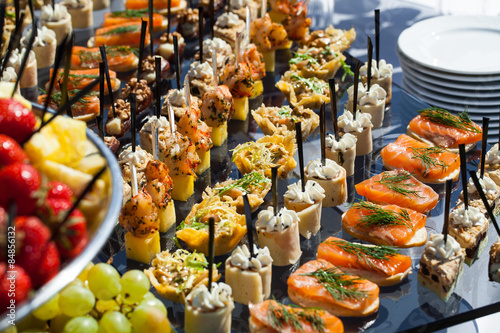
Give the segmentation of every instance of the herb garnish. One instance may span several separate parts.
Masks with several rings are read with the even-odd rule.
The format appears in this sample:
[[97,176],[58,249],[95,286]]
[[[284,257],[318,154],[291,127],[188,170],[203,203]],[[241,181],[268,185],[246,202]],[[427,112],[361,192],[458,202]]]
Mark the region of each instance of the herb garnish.
[[231,189],[235,188],[246,192],[250,186],[254,186],[258,187],[263,188],[263,183],[267,183],[271,181],[268,178],[261,174],[257,172],[252,172],[245,175],[241,178],[228,185],[223,187],[215,188],[219,196],[223,195],[223,194]]
[[319,268],[315,272],[300,274],[303,276],[310,276],[316,278],[321,285],[337,300],[352,299],[360,300],[367,297],[367,293],[356,287],[356,285],[363,280],[359,277],[353,276],[342,272],[336,268],[331,268],[325,269]]
[[360,244],[353,243],[343,240],[332,240],[325,243],[336,245],[344,251],[352,255],[356,256],[358,261],[364,261],[368,265],[372,267],[376,267],[372,261],[373,260],[388,260],[392,257],[400,253],[393,248],[386,246],[368,246]]
[[310,54],[309,56],[309,51],[311,50],[307,50],[306,52],[302,54],[298,53],[295,53],[294,57],[289,61],[289,64],[295,64],[299,63],[303,61],[308,61],[307,65],[310,66],[311,66],[311,64],[319,65],[318,61],[313,57]]
[[136,10],[126,9],[128,10],[113,12],[109,16],[112,17],[135,18],[139,18],[147,16],[148,10],[149,9],[142,9]]
[[441,108],[432,107],[434,108],[429,108],[419,111],[419,114],[432,122],[448,126],[453,127],[466,131],[477,133],[481,133],[481,130],[477,129],[473,124],[468,115],[466,111],[461,112],[458,116],[456,116],[445,110]]
[[372,226],[376,227],[381,226],[405,226],[413,231],[413,225],[412,225],[410,216],[407,210],[402,208],[397,212],[391,210],[387,210],[380,206],[365,201],[361,201],[353,204],[352,208],[359,209],[363,209],[368,210],[368,215],[364,215],[357,224],[357,226],[363,225],[368,227]]
[[126,26],[118,27],[102,34],[105,35],[110,35],[127,33],[131,32],[135,32],[140,30],[140,27],[137,25],[129,25],[131,26]]
[[296,122],[297,121],[296,117],[294,117],[291,113],[293,112],[284,106],[278,111],[277,115],[281,117],[279,118],[291,118],[292,122]]
[[383,172],[381,180],[375,181],[386,187],[390,190],[396,192],[410,198],[412,196],[419,198],[422,198],[418,193],[422,191],[412,190],[409,188],[417,186],[416,184],[408,183],[403,183],[408,180],[411,179],[411,175],[407,171],[403,171],[393,175],[387,172]]
[[[287,324],[293,327],[297,331],[303,331],[301,321],[309,322],[314,331],[321,333],[324,331],[325,324],[319,313],[320,310],[314,309],[293,309],[289,310],[286,306],[278,302],[271,302],[270,301],[267,313],[269,323],[273,329],[278,330],[283,327],[283,324]],[[277,306],[273,305],[276,303]]]
[[431,156],[431,154],[436,154],[443,153],[444,149],[440,147],[437,146],[433,147],[419,147],[421,148],[410,147],[413,153],[411,158],[420,160],[421,164],[424,166],[426,171],[431,167],[440,166],[443,171],[446,171],[448,165],[443,161]]
[[352,76],[354,76],[354,72],[350,69],[352,68],[347,64],[345,62],[341,57],[339,60],[339,61],[341,64],[343,71],[343,75],[341,80],[344,81],[347,75]]
[[291,74],[291,78],[298,81],[302,84],[304,85],[314,92],[318,94],[323,94],[323,90],[327,88],[328,88],[328,84],[322,80],[319,79],[315,77],[309,78],[305,78],[300,76],[296,74]]

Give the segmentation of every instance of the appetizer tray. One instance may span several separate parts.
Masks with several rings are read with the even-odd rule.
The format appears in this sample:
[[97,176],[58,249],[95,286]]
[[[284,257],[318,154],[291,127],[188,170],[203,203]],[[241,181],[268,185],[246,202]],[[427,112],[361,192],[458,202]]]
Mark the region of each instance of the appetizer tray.
[[[487,276],[489,247],[497,238],[494,228],[490,228],[488,244],[478,261],[471,267],[465,266],[463,275],[449,301],[444,303],[433,293],[417,283],[417,273],[424,246],[400,251],[412,258],[413,273],[400,284],[392,287],[380,287],[380,310],[369,318],[342,318],[346,332],[362,332],[430,331],[444,328],[500,310],[500,285],[489,281]],[[304,263],[315,258],[318,245],[329,236],[335,236],[352,241],[353,237],[342,231],[341,216],[358,197],[355,193],[353,185],[381,172],[383,168],[380,153],[381,149],[390,142],[394,142],[400,134],[405,133],[409,121],[417,115],[417,111],[429,106],[393,84],[392,104],[387,108],[383,127],[373,131],[373,153],[356,158],[355,174],[347,179],[349,192],[348,203],[335,208],[322,208],[322,230],[310,239],[301,238],[302,255],[299,262],[292,266],[282,267],[273,267],[272,297],[289,305],[286,282],[289,275]],[[232,120],[228,126],[229,138],[223,146],[211,148],[211,168],[199,177],[195,184],[195,194],[186,202],[175,202],[178,226],[194,204],[201,201],[201,194],[206,187],[227,179],[240,177],[238,170],[231,161],[232,149],[239,144],[265,136],[250,114],[246,122]],[[292,55],[292,50],[279,50],[276,55],[276,71],[263,78],[264,94],[250,101],[250,109],[255,109],[263,103],[267,106],[279,106],[288,104],[284,96],[274,85],[288,68],[288,61]],[[110,262],[122,273],[132,269],[145,269],[149,267],[126,258],[123,238],[124,232],[121,226],[116,225],[110,237],[94,261]],[[236,303],[232,315],[232,332],[248,332],[249,311],[247,306]],[[304,162],[320,157],[320,136],[318,127],[304,143]],[[164,300],[171,324],[181,332],[184,321],[184,305]],[[437,206],[429,214],[426,227],[430,233],[440,232],[442,228],[444,203],[441,199]],[[182,66],[181,79],[186,74],[198,44],[196,40],[188,40]],[[279,182],[279,206],[283,207],[283,195],[288,185],[296,182],[299,176],[298,166],[286,179]],[[95,11],[95,27],[101,25],[104,12],[124,9],[122,0],[112,0],[110,9]],[[175,227],[161,236],[162,250],[172,250],[177,248],[174,241]],[[477,169],[479,158],[479,149],[473,149],[468,155],[468,167],[472,170]],[[171,88],[177,88],[175,77],[170,73],[162,86],[163,94]],[[92,29],[76,34],[76,45],[85,45],[88,37],[92,35]],[[332,132],[331,108],[327,105],[326,114],[327,132]],[[454,182],[453,187],[452,206],[456,201],[461,189],[459,182]],[[442,199],[444,195],[444,185],[432,186]],[[338,109],[342,110],[347,96],[339,96]],[[271,205],[271,193],[269,193],[260,209]],[[340,84],[342,92],[352,83],[348,80]],[[223,263],[229,255],[214,258],[216,263]],[[122,144],[129,143],[131,138],[129,134],[120,140]],[[355,59],[348,57],[347,63],[354,67]],[[223,275],[220,281],[224,281],[224,264],[219,267]],[[120,203],[114,203],[113,210],[120,209]],[[145,121],[143,116],[139,121],[138,129]],[[95,123],[89,123],[89,127],[95,130]],[[207,35],[209,22],[207,19],[205,33]],[[257,217],[257,212],[252,215],[254,223]],[[311,26],[311,30],[325,27]],[[98,239],[108,235],[102,232]],[[40,81],[46,82],[48,75]],[[176,28],[173,21],[172,30]],[[118,168],[114,173],[120,173]],[[51,286],[56,284],[54,279]]]

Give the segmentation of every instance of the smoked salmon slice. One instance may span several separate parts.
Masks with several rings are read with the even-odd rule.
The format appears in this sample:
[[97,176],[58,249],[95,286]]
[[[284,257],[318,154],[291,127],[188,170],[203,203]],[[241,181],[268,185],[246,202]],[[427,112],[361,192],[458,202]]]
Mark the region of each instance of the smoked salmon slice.
[[[82,89],[94,81],[94,80],[99,79],[99,69],[85,69],[81,70],[69,70],[68,85],[67,87],[68,91],[75,90],[80,90]],[[109,72],[111,80],[112,90],[114,91],[120,87],[120,81],[116,77],[116,72],[110,70]],[[64,69],[59,69],[56,76],[54,88],[61,91],[60,83],[63,78]],[[95,85],[91,91],[95,91],[99,92],[99,84]],[[108,93],[107,80],[104,80],[105,83],[104,90],[106,94]],[[52,77],[53,73],[53,69],[51,69],[50,74]]]
[[325,260],[347,272],[358,275],[371,281],[381,286],[393,285],[400,282],[407,274],[411,269],[411,257],[400,254],[393,248],[385,246],[377,246],[354,243],[335,237],[329,237],[319,245],[316,258]]
[[[134,22],[140,25],[141,23],[141,19],[148,22],[149,26],[149,21],[148,8],[135,10],[131,9],[122,11],[110,12],[104,14],[104,20],[103,27],[108,27],[118,25],[129,22]],[[153,31],[161,30],[166,24],[167,19],[163,15],[156,13],[152,13],[153,19]]]
[[421,213],[427,213],[435,207],[439,198],[438,194],[429,186],[424,184],[416,179],[408,172],[404,170],[399,169],[392,171],[386,171],[374,176],[355,185],[356,190],[359,195],[366,197],[367,200],[378,204],[392,204],[415,210]]
[[[139,60],[138,58],[129,46],[108,46],[106,49],[106,56],[109,69],[118,72],[126,72],[137,68]],[[99,68],[99,63],[103,61],[98,47],[92,48],[88,48],[80,46],[74,46],[72,50],[71,61],[71,69],[88,69]]]
[[[150,0],[126,0],[125,7],[126,5],[126,9],[143,9],[148,8],[148,1]],[[153,0],[153,7],[158,10],[159,9],[167,9],[168,7],[168,0]],[[171,8],[177,7],[181,4],[181,0],[171,0]]]
[[482,130],[480,126],[470,120],[466,111],[462,112],[457,115],[454,115],[443,109],[437,108],[430,108],[419,111],[419,115],[410,121],[407,130],[408,134],[433,145],[440,146],[449,149],[458,149],[459,144],[465,144],[469,149],[482,139]]
[[[95,116],[99,114],[100,110],[100,102],[99,97],[95,94],[90,94],[83,97],[73,104],[71,106],[71,111],[73,118],[79,119],[87,121],[95,118]],[[58,110],[61,105],[61,91],[56,91],[52,93],[50,101],[49,106],[55,110]],[[44,105],[47,97],[45,93],[44,95],[40,95],[37,99],[39,104]],[[74,96],[78,91],[76,90],[67,92],[70,98]]]
[[306,263],[293,273],[289,277],[287,282],[288,286],[288,295],[293,302],[304,307],[318,307],[323,309],[336,316],[343,316],[356,317],[367,316],[377,311],[379,304],[379,287],[374,283],[354,275],[350,275],[343,272],[337,267],[322,259],[317,259]]
[[449,179],[458,180],[460,162],[459,155],[445,150],[444,148],[431,146],[421,141],[415,139],[405,134],[401,134],[395,143],[391,143],[382,149],[381,154],[384,166],[388,169],[396,169],[400,168],[412,173],[415,178],[425,183],[442,183]]
[[[135,47],[140,45],[141,28],[141,24],[136,22],[128,22],[122,24],[106,27],[100,28],[96,30],[95,37],[93,45],[88,46],[102,46],[127,45]],[[145,41],[147,45],[150,39],[149,34],[149,30],[147,27]]]
[[343,214],[342,219],[343,228],[348,233],[355,237],[375,244],[402,247],[420,246],[427,241],[427,233],[425,228],[426,216],[416,211],[394,205],[389,205],[383,206],[364,201],[360,201],[353,204],[351,208]]
[[343,333],[344,329],[342,321],[338,318],[321,309],[312,309],[292,307],[282,304],[274,300],[267,300],[257,304],[249,304],[250,317],[249,322],[251,332],[259,332],[263,331],[271,333],[273,332],[292,333],[315,333],[319,332],[328,333]]

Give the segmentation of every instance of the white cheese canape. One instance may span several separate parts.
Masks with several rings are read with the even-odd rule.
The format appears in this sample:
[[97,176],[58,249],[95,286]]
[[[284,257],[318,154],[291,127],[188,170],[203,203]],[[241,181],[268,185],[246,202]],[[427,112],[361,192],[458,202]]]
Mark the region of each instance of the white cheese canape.
[[335,162],[327,158],[326,161],[326,165],[322,165],[320,158],[310,161],[305,168],[305,177],[308,181],[313,180],[317,182],[325,191],[325,196],[323,200],[323,207],[332,207],[337,206],[343,203],[347,200],[347,191],[346,170]]
[[494,243],[490,249],[490,253],[489,251],[490,256],[488,268],[488,275],[490,280],[492,281],[499,282],[500,284],[500,237],[499,237],[496,243]]
[[[37,61],[35,55],[35,53],[31,50],[28,57],[19,85],[21,89],[26,88],[30,88],[38,86],[37,65]],[[12,67],[15,69],[17,75],[19,75],[21,64],[27,48],[23,48],[20,53],[18,49],[13,50],[8,61],[7,66]]]
[[227,333],[231,332],[231,313],[234,308],[232,296],[232,290],[230,286],[224,283],[212,283],[211,293],[203,283],[199,285],[186,297],[185,310],[185,316],[184,331],[187,333],[211,333],[215,332],[222,333]]
[[500,186],[500,155],[499,146],[497,142],[486,154],[485,159],[485,176],[490,178],[494,181],[497,186]]
[[230,285],[233,291],[233,297],[234,301],[242,304],[259,303],[269,298],[271,292],[272,270],[272,266],[273,260],[267,247],[259,248],[254,244],[254,253],[255,257],[252,257],[246,244],[235,249],[225,263],[225,282]]
[[321,226],[321,219],[322,203],[325,196],[325,191],[315,180],[308,180],[306,183],[304,192],[302,192],[302,183],[300,179],[298,182],[290,185],[284,195],[285,207],[296,212],[299,218],[299,231],[302,236],[308,239],[319,231]]
[[[53,65],[55,57],[56,45],[57,45],[55,32],[49,29],[45,26],[43,26],[42,29],[38,29],[37,35],[34,40],[32,48],[35,54],[37,62],[37,68],[40,69],[49,67]],[[23,36],[21,40],[21,44],[25,47],[27,46],[28,40],[27,36]]]
[[93,0],[64,0],[62,3],[67,9],[71,16],[72,24],[73,29],[84,29],[89,28],[93,26]]
[[[372,84],[369,90],[366,89],[366,86],[359,82],[358,87],[357,104],[357,108],[363,113],[367,113],[371,115],[371,120],[374,129],[382,127],[384,118],[386,91],[377,84]],[[353,109],[354,88],[352,85],[348,90],[349,99],[348,100],[348,108],[352,113]]]
[[59,45],[67,35],[69,36],[72,31],[72,19],[70,14],[65,6],[56,3],[53,9],[51,5],[46,5],[42,6],[41,12],[41,16],[42,26],[45,26],[55,32],[56,36],[57,45]]
[[259,212],[256,227],[259,245],[261,248],[268,247],[275,266],[284,266],[293,264],[298,261],[302,253],[300,246],[299,221],[298,215],[293,211],[283,207],[275,217],[273,207],[268,207],[268,209]]
[[341,133],[350,133],[357,138],[356,147],[356,156],[361,156],[366,155],[372,152],[373,148],[372,135],[371,129],[373,126],[371,122],[371,115],[367,113],[361,113],[358,109],[356,112],[356,119],[354,119],[352,111],[345,110],[343,115],[338,118],[338,123],[339,129]]
[[[389,103],[392,97],[392,80],[393,68],[392,64],[389,64],[383,59],[380,60],[377,67],[377,63],[375,59],[372,60],[371,77],[371,85],[377,84],[385,90],[386,94],[385,103]],[[368,67],[366,62],[360,69],[361,79],[363,83],[367,83],[367,77]]]
[[354,170],[356,154],[357,137],[349,133],[344,133],[339,139],[339,141],[335,140],[334,135],[330,134],[326,136],[326,158],[327,158],[335,162],[341,166],[346,170],[346,176],[350,176],[354,174]]

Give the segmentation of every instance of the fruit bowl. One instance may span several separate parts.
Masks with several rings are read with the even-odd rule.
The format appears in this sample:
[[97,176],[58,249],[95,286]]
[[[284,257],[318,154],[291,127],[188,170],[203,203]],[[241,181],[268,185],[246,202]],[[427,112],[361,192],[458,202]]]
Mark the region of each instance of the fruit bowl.
[[[122,182],[121,171],[114,155],[94,132],[87,128],[86,131],[87,139],[97,150],[107,163],[107,169],[104,174],[109,180],[109,186],[105,187],[105,202],[101,207],[97,215],[103,217],[96,220],[88,226],[88,232],[89,236],[87,245],[77,257],[70,261],[65,263],[58,274],[48,282],[37,290],[26,300],[15,306],[15,322],[18,322],[47,301],[74,279],[75,279],[90,261],[96,256],[108,239],[115,225],[121,209],[122,203]],[[12,318],[8,315],[11,313],[8,308],[0,322],[0,331],[10,326],[9,322]],[[33,103],[32,106],[33,111],[41,111],[43,106]]]

